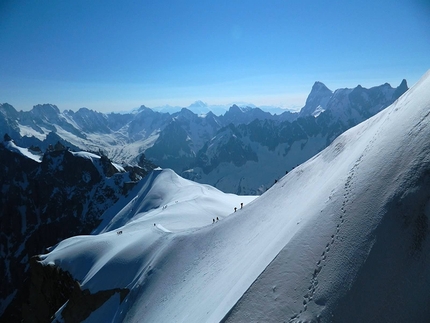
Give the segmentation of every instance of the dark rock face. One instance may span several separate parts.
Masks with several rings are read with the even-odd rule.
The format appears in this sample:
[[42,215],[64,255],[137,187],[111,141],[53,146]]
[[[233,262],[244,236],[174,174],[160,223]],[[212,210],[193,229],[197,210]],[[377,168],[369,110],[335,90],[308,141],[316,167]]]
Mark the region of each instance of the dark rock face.
[[102,291],[92,294],[87,290],[82,290],[79,283],[66,271],[54,265],[45,266],[40,263],[39,258],[36,256],[30,259],[30,267],[31,277],[29,281],[29,295],[28,299],[23,305],[22,316],[23,322],[30,323],[36,323],[49,322],[53,320],[55,314],[61,306],[67,303],[62,311],[62,316],[65,322],[76,323],[81,322],[87,318],[90,314],[102,305],[117,292],[120,296],[120,303],[127,295],[130,290],[117,288],[112,290]]
[[[216,134],[218,135],[207,143],[198,153],[195,164],[193,166],[201,167],[206,174],[212,171],[223,162],[232,163],[238,167],[243,166],[248,161],[258,161],[258,155],[252,150],[250,146],[243,142],[242,135],[239,128],[231,124],[229,126],[224,128]],[[214,151],[210,148],[217,147]]]
[[30,280],[28,281],[29,295],[28,300],[23,304],[22,315],[24,322],[50,322],[54,313],[67,301],[75,290],[79,288],[79,284],[73,279],[69,273],[64,271],[60,268],[53,265],[47,266],[42,266],[38,261],[38,256],[30,258]]
[[46,248],[54,245],[66,238],[81,234],[89,234],[100,222],[100,218],[104,211],[111,206],[122,196],[126,195],[136,182],[148,172],[136,166],[132,172],[119,172],[107,157],[91,158],[70,152],[61,145],[56,145],[56,149],[44,153],[41,163],[6,148],[5,144],[0,143],[0,225],[2,229],[0,233],[0,275],[1,279],[0,296],[5,310],[0,315],[0,321],[12,322],[21,320],[21,308],[28,298],[29,260],[32,256],[46,252]]
[[87,290],[83,290],[83,291],[79,288],[79,284],[76,283],[78,288],[74,288],[69,300],[62,313],[63,319],[68,323],[77,323],[81,322],[86,319],[89,315],[101,306],[110,298],[116,294],[120,294],[120,304],[125,298],[129,294],[129,289],[124,288],[124,289],[117,288],[109,290],[100,291],[96,293],[92,294]]
[[321,106],[321,108],[325,109],[328,102],[334,93],[326,87],[323,83],[319,82],[315,82],[307,99],[305,105],[301,110],[299,114],[299,117],[311,116],[314,113],[318,106]]
[[179,168],[181,165],[189,163],[192,158],[194,157],[192,147],[190,147],[191,142],[187,138],[187,131],[176,121],[170,123],[160,135],[160,136],[154,145],[145,152],[149,158],[159,161],[162,167],[168,167],[165,162],[168,161],[172,168]]

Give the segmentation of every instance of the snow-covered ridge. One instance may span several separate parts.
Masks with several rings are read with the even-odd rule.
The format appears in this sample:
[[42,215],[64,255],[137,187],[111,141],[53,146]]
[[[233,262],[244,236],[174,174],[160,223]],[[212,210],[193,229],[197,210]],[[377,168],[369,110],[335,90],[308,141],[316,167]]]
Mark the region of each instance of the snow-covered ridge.
[[[76,157],[88,159],[92,161],[94,165],[97,165],[101,174],[103,174],[103,170],[99,167],[100,165],[100,160],[102,157],[93,153],[89,152],[81,151],[77,151],[79,152],[70,152]],[[114,162],[110,163],[114,166],[117,172],[125,172],[125,171],[124,167],[116,163],[112,163]]]
[[103,214],[103,221],[93,233],[101,233],[119,229],[128,224],[138,221],[150,225],[159,224],[171,231],[177,232],[205,226],[212,223],[214,219],[220,220],[231,214],[235,207],[239,209],[241,203],[247,204],[256,198],[256,196],[238,196],[234,194],[226,194],[211,186],[184,179],[169,169],[158,169],[153,171],[144,178],[133,191],[135,197],[126,204],[119,203]]
[[13,152],[19,153],[21,155],[40,163],[42,159],[43,155],[42,153],[37,153],[30,150],[30,149],[17,146],[13,141],[5,141],[0,144],[3,144],[5,148]]
[[[430,127],[430,72],[420,82],[387,109],[340,136],[326,149],[279,180],[262,196],[217,222],[189,230],[170,230],[194,210],[192,200],[181,203],[186,208],[173,212],[177,195],[159,191],[161,187],[149,194],[151,207],[144,207],[145,212],[130,216],[131,204],[124,205],[124,225],[98,235],[76,237],[64,241],[49,254],[42,256],[44,264],[55,264],[71,272],[84,288],[94,291],[119,287],[131,290],[125,298],[113,297],[87,318],[87,322],[109,321],[114,322],[138,322],[144,317],[147,322],[246,322],[254,321],[331,322],[336,318],[341,322],[385,321],[424,322],[429,316],[427,304],[429,295],[430,241],[428,234],[430,181],[425,176],[430,169]],[[179,186],[178,193],[185,191],[184,182],[172,173],[162,171],[158,176],[164,176],[170,187]],[[212,205],[227,205],[228,199],[208,189],[200,194],[214,200]],[[146,200],[136,193],[136,207]],[[198,203],[197,214],[204,213],[204,206]],[[215,211],[211,206],[208,215]]]
[[[229,215],[235,214],[240,214],[256,196],[239,196],[232,194],[226,194],[210,186],[199,184],[182,178],[169,169],[152,171],[131,193],[136,195],[133,199],[124,198],[109,210],[105,212],[103,221],[96,231],[101,233],[91,236],[81,236],[68,239],[59,244],[49,255],[41,257],[44,264],[55,264],[68,271],[80,282],[83,289],[87,288],[93,293],[103,290],[126,287],[130,289],[143,284],[141,274],[149,270],[154,265],[153,261],[159,252],[165,248],[164,244],[173,237],[179,235],[190,234],[199,228],[219,226]],[[111,282],[106,284],[107,278]],[[118,204],[121,208],[118,212]]]

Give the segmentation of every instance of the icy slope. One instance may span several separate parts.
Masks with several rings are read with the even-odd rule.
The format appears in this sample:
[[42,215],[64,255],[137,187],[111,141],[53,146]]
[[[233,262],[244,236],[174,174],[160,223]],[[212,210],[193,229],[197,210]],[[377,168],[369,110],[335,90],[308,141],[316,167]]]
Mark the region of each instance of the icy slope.
[[225,322],[271,321],[312,322],[428,322],[430,318],[428,303],[430,299],[429,253],[430,247],[428,220],[430,215],[430,147],[428,140],[430,133],[430,76],[428,72],[417,85],[386,110],[341,136],[328,148],[306,164],[296,173],[283,179],[280,184],[285,190],[297,176],[312,176],[304,181],[313,185],[316,189],[301,188],[300,196],[311,196],[303,215],[308,219],[300,231],[283,249],[249,289],[226,318]]
[[[263,195],[237,212],[214,224],[187,230],[183,224],[176,226],[173,218],[185,215],[172,212],[165,224],[145,212],[130,217],[124,212],[117,220],[112,216],[111,226],[123,232],[106,232],[96,236],[76,237],[64,241],[48,255],[42,256],[44,264],[53,263],[68,271],[86,288],[93,292],[119,287],[131,290],[123,300],[115,296],[88,317],[87,322],[95,322],[103,318],[115,322],[217,322],[222,321],[306,322],[319,321],[323,322],[422,321],[429,317],[429,264],[430,240],[428,234],[430,187],[430,147],[429,143],[430,77],[428,73],[419,83],[390,107],[336,139],[326,150],[288,174]],[[152,206],[165,205],[158,202],[154,190]],[[122,228],[113,223],[126,223]],[[170,203],[175,199],[165,198]]]

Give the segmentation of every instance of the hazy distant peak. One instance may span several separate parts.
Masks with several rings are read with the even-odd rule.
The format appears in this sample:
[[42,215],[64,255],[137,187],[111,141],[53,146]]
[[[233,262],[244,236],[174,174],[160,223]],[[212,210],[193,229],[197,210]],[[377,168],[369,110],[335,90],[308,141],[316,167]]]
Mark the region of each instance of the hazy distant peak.
[[207,107],[208,105],[204,102],[200,100],[198,100],[196,101],[189,106],[189,108],[198,108]]

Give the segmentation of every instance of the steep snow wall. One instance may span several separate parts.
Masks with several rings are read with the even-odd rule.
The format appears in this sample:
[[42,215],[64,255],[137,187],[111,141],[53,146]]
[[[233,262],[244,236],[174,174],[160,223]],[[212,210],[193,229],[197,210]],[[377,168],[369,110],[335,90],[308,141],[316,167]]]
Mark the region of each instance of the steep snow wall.
[[[342,135],[328,148],[304,166],[302,172],[315,172],[317,164],[324,164],[325,179],[332,182],[324,187],[324,181],[316,180],[313,185],[329,193],[328,199],[332,202],[318,205],[316,210],[311,205],[308,211],[313,213],[312,220],[303,225],[303,229],[288,243],[258,278],[224,319],[224,322],[248,322],[252,321],[291,322],[428,322],[430,318],[430,274],[430,241],[429,234],[430,200],[430,145],[428,141],[430,134],[430,77],[429,72],[417,85],[386,110]],[[286,176],[280,185],[290,180]]]

